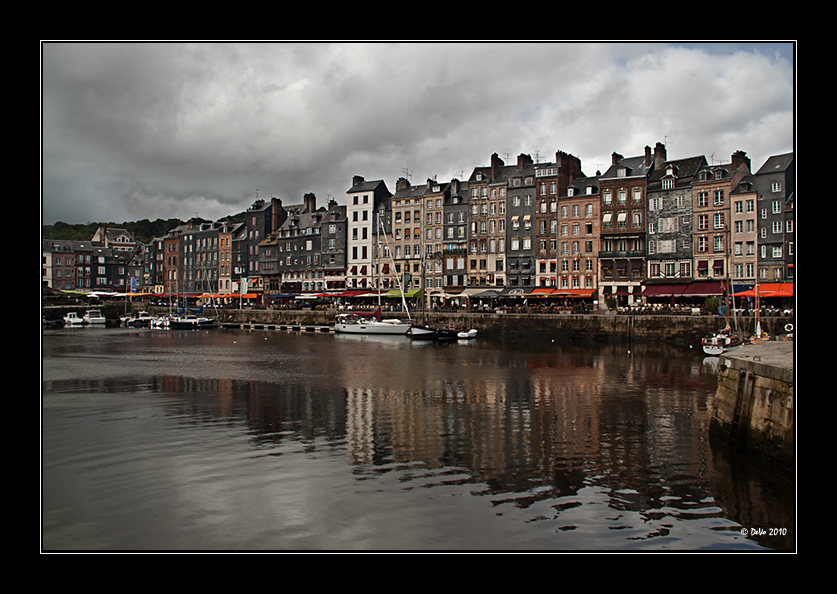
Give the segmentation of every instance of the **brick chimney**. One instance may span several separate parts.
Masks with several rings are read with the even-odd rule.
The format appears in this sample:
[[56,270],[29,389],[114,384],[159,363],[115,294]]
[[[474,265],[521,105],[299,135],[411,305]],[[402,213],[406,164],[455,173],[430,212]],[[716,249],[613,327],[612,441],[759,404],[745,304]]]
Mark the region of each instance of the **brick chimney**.
[[517,159],[517,170],[519,171],[524,169],[525,167],[533,164],[533,161],[530,155],[526,154],[520,154]]
[[667,154],[665,146],[661,143],[657,142],[655,147],[654,154],[654,166],[656,170],[661,169],[663,164],[667,159]]
[[353,187],[363,183],[365,181],[364,177],[355,175],[357,176],[353,176],[353,180],[352,185]]
[[559,170],[559,192],[563,191],[567,185],[572,183],[576,178],[582,176],[581,163],[579,158],[561,151],[557,151],[555,159]]
[[285,221],[287,217],[282,205],[282,201],[276,197],[272,197],[271,202],[271,225],[269,232],[278,230]]
[[612,154],[612,165],[616,165],[624,158],[623,155],[622,155],[615,152],[613,153]]
[[304,204],[303,213],[314,213],[316,210],[316,197],[314,193],[309,193],[304,195]]
[[407,188],[411,185],[409,181],[405,178],[401,177],[396,181],[396,192],[403,190]]
[[644,163],[646,168],[650,167],[652,163],[652,154],[650,146],[645,146],[645,161]]
[[732,167],[733,171],[736,171],[743,165],[747,166],[746,167],[748,175],[751,171],[751,164],[750,159],[746,156],[746,152],[739,150],[732,154]]
[[499,174],[501,168],[505,165],[502,159],[500,159],[496,152],[491,157],[491,179],[494,180],[498,178]]

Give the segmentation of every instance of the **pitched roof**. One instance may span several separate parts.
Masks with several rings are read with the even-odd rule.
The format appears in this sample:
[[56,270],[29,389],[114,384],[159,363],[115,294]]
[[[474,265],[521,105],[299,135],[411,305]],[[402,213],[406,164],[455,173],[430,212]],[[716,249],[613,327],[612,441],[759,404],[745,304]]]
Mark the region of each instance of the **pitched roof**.
[[757,172],[758,175],[783,172],[787,170],[794,161],[794,152],[786,153],[786,154],[771,156]]

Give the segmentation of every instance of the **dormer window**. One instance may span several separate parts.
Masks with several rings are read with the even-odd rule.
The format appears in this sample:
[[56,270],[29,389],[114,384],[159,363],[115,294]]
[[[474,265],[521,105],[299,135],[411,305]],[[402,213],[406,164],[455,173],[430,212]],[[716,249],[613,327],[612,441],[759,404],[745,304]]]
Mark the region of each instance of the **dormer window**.
[[574,189],[573,187],[569,187],[567,190],[567,193],[568,197],[573,197],[574,195]]
[[674,189],[675,184],[675,180],[672,178],[666,178],[662,180],[662,189],[667,190]]
[[617,177],[626,177],[627,175],[627,168],[625,167],[620,167],[618,168],[617,169]]

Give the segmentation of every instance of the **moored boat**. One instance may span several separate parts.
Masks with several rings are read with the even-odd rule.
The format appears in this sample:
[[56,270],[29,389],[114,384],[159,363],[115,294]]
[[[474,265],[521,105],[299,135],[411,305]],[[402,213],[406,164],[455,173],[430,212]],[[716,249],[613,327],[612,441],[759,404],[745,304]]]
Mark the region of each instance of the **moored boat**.
[[80,326],[84,324],[83,318],[79,317],[77,313],[71,311],[66,314],[63,318],[65,326],[69,327]]
[[726,352],[739,348],[745,344],[744,340],[741,336],[724,332],[719,332],[702,339],[702,347],[705,354],[713,356],[718,356]]
[[363,334],[385,334],[406,335],[411,328],[411,324],[402,322],[398,320],[380,320],[380,308],[371,314],[363,314],[359,312],[338,314],[336,318],[335,327],[335,332],[340,333]]
[[93,325],[104,324],[106,323],[106,318],[102,315],[100,310],[96,309],[87,310],[83,318],[85,323]]
[[167,327],[173,329],[196,329],[212,327],[216,326],[216,320],[204,317],[199,317],[193,314],[186,314],[188,315],[177,316],[170,319]]
[[436,330],[427,326],[412,326],[407,333],[412,339],[417,339],[432,340],[436,338],[437,334]]
[[125,322],[125,326],[126,325],[133,327],[150,327],[155,319],[155,317],[144,311],[139,312],[133,317]]
[[477,330],[473,328],[467,330],[458,332],[457,337],[461,339],[471,339],[476,338]]
[[443,341],[450,340],[454,340],[458,338],[458,331],[451,326],[446,327],[437,329],[437,340]]

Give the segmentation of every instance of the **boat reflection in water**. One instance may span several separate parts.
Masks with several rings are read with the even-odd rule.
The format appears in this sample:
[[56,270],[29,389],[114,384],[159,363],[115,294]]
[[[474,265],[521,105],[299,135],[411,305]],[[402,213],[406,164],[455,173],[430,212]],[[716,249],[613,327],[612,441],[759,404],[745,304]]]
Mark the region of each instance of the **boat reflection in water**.
[[[45,549],[524,550],[782,550],[794,547],[793,483],[712,446],[707,434],[717,375],[692,353],[663,346],[582,346],[535,340],[510,343],[487,339],[438,343],[393,336],[306,334],[220,330],[205,333],[118,329],[85,341],[77,330],[43,331],[43,544]],[[740,531],[757,525],[785,529],[783,536],[744,536]]]

